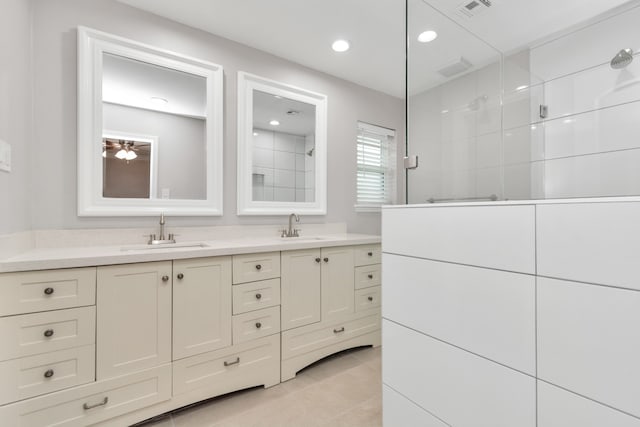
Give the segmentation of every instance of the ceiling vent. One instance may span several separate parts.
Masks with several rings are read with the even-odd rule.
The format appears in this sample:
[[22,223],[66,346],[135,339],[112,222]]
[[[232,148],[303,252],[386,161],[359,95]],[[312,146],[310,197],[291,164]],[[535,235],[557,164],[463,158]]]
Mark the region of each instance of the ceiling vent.
[[438,73],[447,78],[449,78],[466,71],[470,69],[472,65],[469,61],[462,57],[461,57],[455,61],[444,66],[437,70]]
[[458,6],[458,11],[460,15],[464,16],[469,18],[474,17],[484,12],[490,8],[492,4],[490,0],[467,0]]

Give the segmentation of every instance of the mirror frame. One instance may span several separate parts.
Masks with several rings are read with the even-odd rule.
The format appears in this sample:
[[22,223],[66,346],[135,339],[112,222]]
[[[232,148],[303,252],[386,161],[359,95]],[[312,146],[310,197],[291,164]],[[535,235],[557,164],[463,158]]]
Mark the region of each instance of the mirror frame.
[[[162,212],[171,215],[194,216],[221,216],[223,212],[223,72],[222,66],[85,27],[78,27],[78,97],[77,178],[78,216],[154,216]],[[127,199],[103,198],[103,192],[101,144],[103,131],[102,96],[102,64],[104,52],[200,76],[206,78],[206,139],[205,143],[206,159],[206,198],[201,200],[151,198],[147,199],[135,198]]]
[[[240,71],[238,75],[238,123],[237,138],[238,142],[237,187],[237,215],[286,215],[292,213],[316,215],[327,215],[327,96],[322,94]],[[316,161],[315,174],[315,197],[313,202],[253,201],[252,192],[252,177],[253,95],[253,91],[259,91],[305,103],[315,105],[315,156]]]

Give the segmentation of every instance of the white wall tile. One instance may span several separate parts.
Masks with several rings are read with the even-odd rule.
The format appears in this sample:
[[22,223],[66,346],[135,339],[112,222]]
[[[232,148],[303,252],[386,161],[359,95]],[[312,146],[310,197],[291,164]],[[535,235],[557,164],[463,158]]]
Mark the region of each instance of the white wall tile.
[[295,139],[295,152],[303,154],[307,151],[305,150],[306,138],[303,136],[296,136]]
[[541,205],[537,207],[537,244],[538,274],[553,277],[636,289],[640,290],[640,265],[637,254],[640,254],[640,203],[606,203]]
[[476,169],[476,197],[487,198],[494,195],[500,199],[503,199],[503,171],[501,167],[494,167],[490,168]]
[[430,414],[422,408],[409,400],[386,385],[383,385],[382,391],[383,409],[383,425],[388,426],[410,426],[433,427],[448,427],[447,425]]
[[542,80],[547,81],[599,64],[608,63],[619,50],[625,48],[631,48],[638,52],[640,48],[640,28],[637,24],[640,19],[640,8],[636,8],[600,22],[535,48],[531,52],[531,65],[532,73]]
[[538,427],[568,427],[572,426],[581,427],[640,427],[640,420],[618,411],[544,382],[538,381]]
[[302,189],[296,189],[295,196],[295,201],[298,202],[305,202],[305,190],[304,188]]
[[636,291],[543,278],[538,278],[537,288],[538,322],[538,378],[640,417],[640,402],[638,398],[640,379],[640,342],[638,338],[638,326],[640,322],[640,292]]
[[534,198],[532,190],[532,180],[535,179],[531,163],[520,163],[522,164],[508,165],[504,166],[504,197],[509,200],[529,200]]
[[476,167],[479,168],[495,167],[500,165],[503,163],[502,156],[502,136],[501,132],[496,132],[483,135],[477,137],[476,142]]
[[295,172],[295,187],[298,189],[302,189],[306,188],[305,181],[306,174],[303,172]]
[[282,151],[286,152],[295,153],[296,151],[296,145],[297,140],[295,135],[287,134],[279,132],[275,132],[274,141],[274,149],[277,151]]
[[417,207],[409,209],[391,209],[383,210],[382,244],[385,252],[486,267],[526,273],[535,273],[535,265],[534,206],[478,206],[444,207],[435,205],[430,207]]
[[384,295],[383,316],[426,334],[535,376],[535,276],[465,266],[389,254],[384,253],[383,288]]
[[550,160],[545,162],[545,195],[547,199],[558,198],[587,197],[619,196],[638,195],[640,190],[640,149],[620,151]]
[[259,148],[253,148],[253,166],[269,168],[274,168],[274,153],[272,150]]
[[277,151],[273,153],[275,153],[274,166],[276,169],[280,169],[295,170],[295,161],[296,163],[295,153]]
[[270,168],[266,168],[258,167],[255,166],[251,169],[253,169],[253,173],[262,175],[263,177],[263,184],[266,186],[273,186],[274,184],[274,169]]
[[275,169],[274,174],[274,186],[279,187],[292,188],[296,188],[295,179],[295,172],[289,170]]
[[448,424],[457,427],[476,427],[480,426],[505,427],[535,427],[535,382],[533,378],[451,346],[383,319],[383,383],[397,390],[402,390],[403,394],[416,403]]
[[274,187],[274,195],[273,197],[275,201],[295,202],[295,188],[290,188]]
[[546,121],[545,126],[545,158],[549,159],[617,150],[640,148],[640,101],[573,116],[569,118]]
[[298,171],[305,171],[306,167],[305,158],[305,154],[296,154],[295,157],[295,169]]
[[503,140],[504,151],[503,156],[505,165],[509,165],[539,160],[543,160],[544,156],[544,136],[544,123],[537,123],[539,124],[525,125],[520,127],[509,129],[504,131]]
[[270,150],[273,150],[274,144],[274,132],[268,131],[261,129],[254,129],[253,142],[254,147],[262,148]]

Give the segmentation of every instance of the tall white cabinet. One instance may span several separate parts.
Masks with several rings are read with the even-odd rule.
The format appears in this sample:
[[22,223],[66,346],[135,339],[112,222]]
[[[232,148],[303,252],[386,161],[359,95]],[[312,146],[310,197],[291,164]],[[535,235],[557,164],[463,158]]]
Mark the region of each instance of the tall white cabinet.
[[638,395],[640,344],[636,338],[640,307],[637,255],[640,251],[640,202],[609,202],[575,203],[547,201],[491,204],[411,206],[385,209],[383,215],[383,412],[385,425],[544,427],[640,426],[640,405]]

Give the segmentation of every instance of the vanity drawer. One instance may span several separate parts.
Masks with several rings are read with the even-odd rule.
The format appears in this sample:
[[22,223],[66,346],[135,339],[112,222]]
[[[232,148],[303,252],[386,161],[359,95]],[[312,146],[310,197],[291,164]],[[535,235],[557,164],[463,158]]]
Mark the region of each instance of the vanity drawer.
[[381,321],[380,312],[376,313],[350,321],[328,324],[316,324],[305,327],[289,330],[282,333],[282,359],[284,360],[310,352],[343,341],[378,330],[381,328]]
[[278,333],[280,332],[280,306],[250,312],[239,315],[233,316],[233,343],[236,344],[258,338]]
[[275,278],[280,277],[280,252],[272,252],[270,253],[257,254],[237,255],[233,256],[233,283],[235,284]]
[[0,318],[0,361],[77,347],[95,343],[95,306],[52,311],[47,312],[12,316]]
[[0,274],[0,316],[37,312],[91,305],[95,305],[96,277],[96,268],[78,268],[73,269],[49,270]]
[[381,264],[375,264],[373,265],[361,266],[355,268],[355,289],[360,289],[369,287],[374,286],[381,286]]
[[354,247],[355,257],[355,266],[377,264],[381,263],[381,248],[380,244],[376,244],[372,245],[363,245]]
[[207,388],[213,396],[256,385],[256,378],[265,378],[265,376],[273,376],[273,382],[277,383],[280,376],[280,336],[276,334],[271,336],[233,346],[228,348],[194,356],[173,362],[173,394],[176,395],[189,392],[201,388]]
[[171,365],[167,364],[160,367],[147,370],[105,381],[80,386],[5,406],[0,407],[0,418],[5,426],[15,426],[42,427],[46,426],[67,427],[82,427],[94,424],[171,398]]
[[380,285],[375,287],[368,288],[357,290],[355,292],[355,311],[358,312],[375,308],[380,307],[381,303],[381,289]]
[[280,278],[246,283],[233,286],[233,314],[239,314],[264,308],[280,305]]
[[0,363],[0,405],[90,382],[95,381],[95,345],[86,346],[1,362]]

